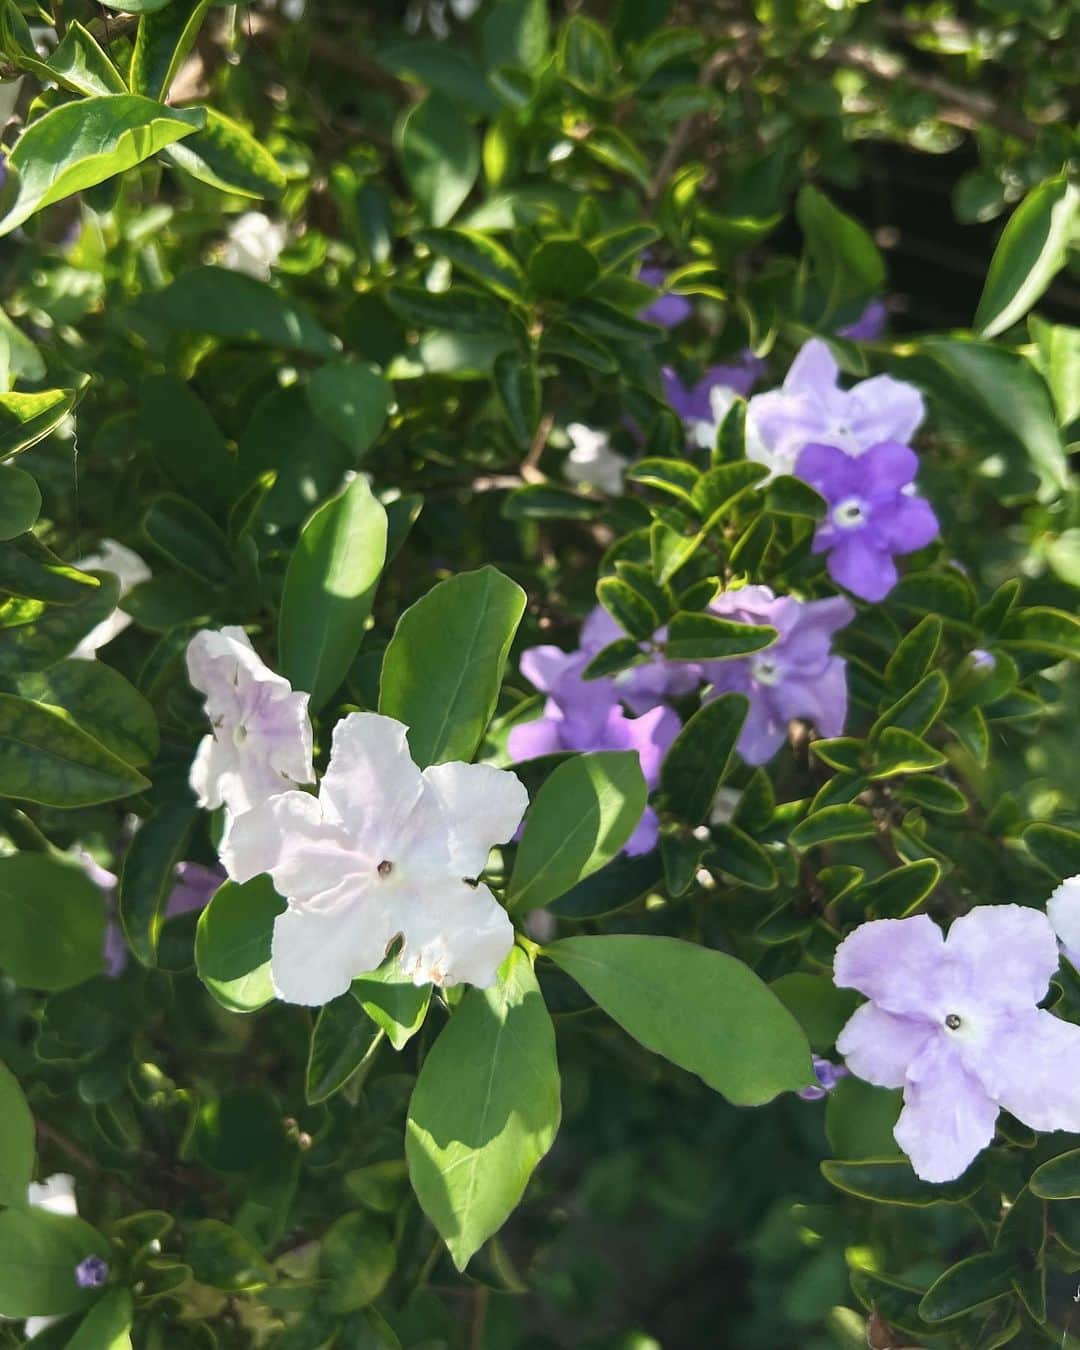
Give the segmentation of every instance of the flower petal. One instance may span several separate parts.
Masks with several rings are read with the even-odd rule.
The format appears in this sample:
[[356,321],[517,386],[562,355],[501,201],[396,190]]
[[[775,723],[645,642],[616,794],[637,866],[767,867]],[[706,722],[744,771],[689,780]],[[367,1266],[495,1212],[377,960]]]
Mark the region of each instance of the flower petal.
[[659,780],[660,767],[664,756],[680,730],[679,718],[672,710],[662,706],[658,706],[642,716],[634,718],[627,717],[619,708],[613,709],[608,719],[603,745],[592,748],[621,749],[632,749],[638,752],[643,774],[649,788],[655,787]]
[[959,968],[982,1004],[1001,1009],[1027,1010],[1031,1008],[1045,995],[1052,975],[1059,966],[1058,949],[1049,920],[1041,911],[1014,904],[979,906],[951,924],[945,946],[945,952],[950,964]]
[[909,446],[894,440],[885,440],[875,444],[858,458],[857,462],[863,481],[863,490],[869,494],[894,494],[913,481],[918,471],[918,457]]
[[439,826],[447,839],[451,865],[461,878],[477,878],[483,870],[492,847],[507,841],[513,836],[529,804],[528,792],[514,773],[488,765],[453,762],[429,767],[422,774],[426,791],[432,795],[438,807]]
[[904,1106],[894,1130],[894,1138],[909,1158],[916,1174],[924,1181],[941,1183],[960,1177],[982,1149],[992,1142],[999,1105],[985,1092],[977,1078],[965,1068],[952,1048],[935,1040],[911,1067],[904,1094]]
[[279,894],[288,900],[324,901],[349,877],[375,868],[382,858],[363,859],[341,826],[326,821],[319,800],[306,793],[293,791],[277,795],[234,820],[219,849],[222,862],[233,881],[243,883],[262,873],[269,873]]
[[[570,667],[574,666],[576,653],[569,653],[551,644],[547,644],[528,649],[522,653],[519,664],[521,672],[537,690],[550,694]],[[606,645],[607,638],[600,646]]]
[[986,1089],[1003,1107],[1032,1129],[1044,1132],[1059,1130],[1080,1133],[1080,1075],[1075,1071],[1080,1062],[1080,1026],[1065,1021],[1044,1010],[1034,1009],[1022,1014],[1012,1015],[994,1038],[988,1040],[975,1068]]
[[328,818],[344,825],[358,842],[362,841],[365,852],[392,859],[398,851],[397,842],[422,794],[422,779],[409,750],[406,727],[394,719],[374,713],[351,713],[336,724],[333,732],[329,764],[321,784],[319,797]]
[[486,886],[458,884],[439,887],[436,903],[426,901],[408,916],[404,931],[404,944],[400,959],[401,968],[417,984],[432,982],[444,986],[466,983],[486,988],[495,982],[498,969],[514,945],[514,932],[511,920]]
[[924,547],[939,535],[939,523],[931,505],[922,498],[900,495],[884,512],[879,508],[875,514],[873,524],[879,532],[879,537],[893,554],[906,554]]
[[646,805],[639,823],[621,851],[628,856],[636,856],[650,852],[656,846],[659,836],[659,818],[654,808]]
[[879,375],[861,382],[850,391],[849,398],[851,428],[864,447],[886,440],[908,442],[925,416],[925,406],[921,393],[912,385],[887,375]]
[[903,1087],[907,1068],[925,1046],[930,1037],[937,1035],[937,1029],[924,1020],[895,1015],[884,1011],[871,1002],[856,1010],[837,1038],[836,1046],[852,1073],[873,1085],[889,1088]]
[[747,764],[754,766],[764,764],[774,756],[783,744],[787,734],[788,720],[778,716],[766,691],[751,687],[749,708],[737,744],[738,752]]
[[796,461],[794,471],[795,475],[810,485],[833,505],[847,497],[858,494],[862,490],[863,474],[858,461],[835,446],[813,442],[804,446]]
[[837,384],[839,372],[838,365],[827,343],[821,339],[813,338],[804,343],[792,362],[784,382],[784,392],[807,392],[811,394],[820,394]]
[[889,554],[871,545],[866,536],[868,531],[851,532],[829,551],[827,561],[828,572],[832,579],[860,598],[875,603],[884,600],[898,580],[898,571]]
[[847,687],[846,664],[841,658],[835,657],[828,660],[820,671],[812,675],[790,674],[772,690],[772,703],[776,714],[786,722],[798,718],[811,722],[823,737],[839,736],[843,731],[847,710]]
[[386,908],[361,892],[328,911],[291,907],[275,919],[271,947],[271,978],[276,995],[286,1002],[310,1006],[321,1006],[348,991],[354,977],[377,968],[399,929]]
[[546,714],[540,717],[513,727],[509,733],[507,748],[511,759],[516,763],[561,751],[563,747],[560,731],[562,718]]
[[931,1018],[936,1005],[939,976],[945,945],[941,929],[925,914],[898,920],[876,920],[860,925],[838,946],[834,959],[834,981],[838,986],[856,988],[885,1011]]

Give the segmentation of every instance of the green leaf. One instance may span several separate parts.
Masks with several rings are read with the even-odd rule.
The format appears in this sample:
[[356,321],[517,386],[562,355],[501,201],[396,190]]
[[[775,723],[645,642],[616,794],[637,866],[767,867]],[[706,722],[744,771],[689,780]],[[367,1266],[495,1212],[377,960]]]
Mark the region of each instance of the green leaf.
[[873,766],[869,772],[870,779],[879,779],[904,774],[926,772],[942,767],[947,761],[943,754],[910,732],[898,726],[888,726],[881,732],[873,749]]
[[204,128],[193,135],[168,147],[163,153],[166,160],[198,180],[224,192],[259,199],[276,199],[285,191],[287,180],[276,159],[246,128],[209,106],[202,106],[206,119]]
[[705,859],[706,866],[713,871],[718,870],[755,889],[772,890],[778,883],[777,872],[767,852],[753,839],[734,824],[720,823],[712,827],[713,849]]
[[440,255],[449,259],[454,266],[479,281],[495,293],[512,302],[521,300],[525,280],[523,271],[514,256],[495,240],[478,231],[446,228],[417,231],[412,237],[415,242],[424,244]]
[[926,734],[934,724],[944,707],[948,697],[948,682],[942,671],[932,670],[882,714],[871,729],[869,738],[872,742],[883,735],[887,728],[897,727],[915,737],[920,737]]
[[825,516],[826,502],[814,489],[799,479],[784,475],[773,479],[763,491],[765,508],[770,513],[819,520]]
[[982,1252],[950,1267],[929,1288],[919,1304],[919,1313],[927,1322],[941,1322],[961,1315],[1013,1292],[1013,1277],[1016,1267],[1016,1255],[1009,1252]]
[[17,1319],[33,1316],[62,1316],[86,1309],[101,1296],[98,1290],[80,1288],[73,1275],[76,1266],[89,1255],[110,1257],[109,1243],[93,1228],[78,1217],[54,1214],[39,1207],[24,1209],[9,1209],[0,1214],[0,1316]]
[[839,1034],[855,1010],[859,998],[854,991],[837,988],[829,978],[805,972],[791,972],[771,982],[770,989],[792,1014],[804,1030],[812,1050],[825,1054],[832,1049]]
[[3,475],[0,479],[0,540],[12,539],[30,530],[37,519],[41,508],[41,496],[35,480],[27,473],[12,466],[0,471]]
[[849,737],[815,739],[811,744],[811,749],[816,756],[831,767],[848,774],[857,774],[861,772],[865,747],[863,741]]
[[1043,1199],[1058,1200],[1080,1200],[1080,1148],[1062,1153],[1037,1167],[1031,1176],[1029,1184],[1032,1192]]
[[141,766],[153,761],[159,746],[158,726],[152,705],[116,670],[99,661],[67,660],[40,672],[24,675],[16,681],[17,692],[22,697],[67,713],[79,728],[91,736],[113,754],[130,765]]
[[655,849],[646,854],[631,856],[621,853],[609,863],[575,885],[547,907],[558,917],[580,922],[602,917],[629,907],[659,887],[663,874],[662,861]]
[[62,39],[46,63],[56,80],[66,87],[87,96],[128,93],[126,83],[113,63],[89,32],[78,21],[70,22]]
[[78,863],[43,854],[22,853],[0,858],[0,966],[15,983],[26,988],[51,991],[71,988],[102,972],[106,916],[103,894]]
[[568,490],[546,484],[528,484],[511,492],[503,505],[503,515],[508,519],[547,519],[592,520],[599,514],[602,505],[597,499],[580,496]]
[[132,1343],[130,1335],[134,1313],[133,1299],[130,1290],[115,1285],[103,1293],[82,1320],[73,1336],[65,1343],[65,1350],[131,1350]]
[[0,461],[5,460],[37,443],[53,432],[65,419],[75,406],[80,392],[73,389],[58,389],[37,393],[0,393]]
[[130,87],[134,93],[160,100],[164,99],[181,65],[193,46],[211,0],[171,0],[166,7],[143,12],[137,29],[129,77]]
[[959,1203],[970,1198],[982,1184],[985,1175],[979,1165],[972,1165],[958,1180],[935,1184],[919,1181],[906,1158],[848,1161],[824,1161],[820,1168],[826,1180],[842,1191],[877,1203],[921,1207],[942,1203]]
[[720,660],[748,655],[770,646],[777,640],[778,634],[776,629],[766,625],[752,625],[721,618],[713,614],[680,612],[673,616],[668,626],[668,634],[665,647],[668,658],[674,660]]
[[403,171],[411,189],[427,219],[435,226],[445,226],[456,214],[475,184],[480,169],[480,154],[475,133],[456,103],[439,92],[434,92],[408,112],[399,129],[397,140]]
[[597,597],[606,610],[629,635],[638,641],[648,641],[660,626],[659,615],[646,598],[622,577],[602,577],[597,583],[596,590]]
[[125,856],[119,887],[118,906],[120,921],[131,949],[142,964],[151,967],[156,964],[158,942],[165,917],[168,900],[174,886],[176,865],[184,859],[189,841],[197,820],[194,803],[188,800],[166,805],[140,826]]
[[1080,192],[1062,175],[1047,180],[1030,191],[1013,213],[996,245],[972,327],[984,338],[995,337],[1023,318],[1045,292],[1056,274],[1065,264],[1077,223]]
[[968,808],[968,802],[963,792],[952,784],[939,778],[922,777],[909,780],[900,787],[898,795],[902,801],[920,806],[926,810],[948,814],[963,814]]
[[627,479],[666,493],[692,506],[696,506],[699,500],[698,485],[702,477],[694,466],[684,461],[655,457],[651,457],[636,461],[627,472]]
[[575,755],[558,766],[536,794],[528,812],[506,898],[508,910],[523,913],[556,899],[617,855],[638,826],[647,800],[647,789],[636,751],[604,751]]
[[482,29],[482,43],[485,62],[489,70],[504,66],[515,66],[527,71],[537,71],[547,58],[550,38],[550,18],[545,0],[496,0],[485,19]]
[[796,204],[796,213],[817,278],[825,296],[824,307],[819,319],[821,323],[835,315],[838,309],[847,301],[868,298],[881,292],[885,283],[884,262],[870,235],[860,224],[840,210],[823,194],[808,184],[800,190]]
[[1022,836],[1024,843],[1035,858],[1050,874],[1060,881],[1080,873],[1080,832],[1046,823],[1036,822],[1025,829]]
[[1039,350],[1039,364],[1050,391],[1060,424],[1067,429],[1080,418],[1080,328],[1062,324],[1049,324],[1031,315],[1027,323]]
[[219,888],[199,918],[196,934],[195,957],[198,975],[214,998],[225,1008],[238,1013],[253,1013],[273,1000],[274,994],[270,972],[271,944],[274,920],[285,909],[285,902],[275,891],[269,877],[261,875],[242,885],[227,881]]
[[567,81],[588,94],[598,95],[608,88],[615,76],[616,59],[610,36],[605,28],[581,14],[573,14],[564,25],[560,34],[559,59],[563,74]]
[[687,824],[696,825],[706,819],[718,789],[724,779],[748,710],[748,699],[739,693],[728,693],[706,703],[689,719],[667,752],[661,768],[660,786],[664,794],[666,808]]
[[797,1090],[814,1082],[807,1040],[797,1022],[779,1000],[748,966],[728,955],[673,938],[622,935],[564,938],[545,949],[545,954],[570,975],[621,1027],[648,1049],[697,1075],[736,1105],[760,1105],[784,1091]]
[[358,1001],[367,1015],[387,1036],[395,1050],[400,1051],[423,1025],[431,998],[432,988],[430,984],[418,986],[408,977],[403,975],[396,957],[390,957],[376,970],[353,981],[350,990],[352,997]]
[[27,1203],[28,1187],[33,1179],[35,1162],[35,1125],[28,1105],[17,1078],[0,1062],[0,1205],[23,1208]]
[[889,659],[885,669],[886,682],[894,689],[907,691],[926,675],[936,655],[941,639],[943,627],[940,617],[930,614],[925,617],[902,639]]
[[494,384],[511,429],[521,448],[529,448],[540,419],[541,409],[541,383],[535,362],[515,350],[508,350],[499,354],[495,359],[493,370]]
[[914,913],[932,893],[943,875],[940,863],[931,858],[922,858],[890,871],[859,888],[855,896],[856,903],[862,906],[874,917],[880,919],[900,919]]
[[332,357],[338,352],[334,340],[306,309],[257,279],[228,269],[203,265],[183,272],[165,289],[144,299],[144,309],[152,321],[174,329],[304,352],[319,357]]
[[349,455],[340,441],[321,421],[313,417],[306,391],[298,385],[273,391],[258,403],[239,441],[239,457],[242,481],[253,482],[273,473],[275,479],[260,506],[261,527],[298,526],[322,500],[338,491],[349,464]]
[[835,1157],[842,1160],[861,1160],[903,1156],[893,1134],[903,1104],[901,1092],[873,1086],[855,1077],[847,1077],[838,1082],[829,1094],[825,1110],[826,1135]]
[[68,715],[12,695],[0,694],[0,796],[9,796],[49,806],[66,807],[86,806],[123,798],[150,786],[139,772],[77,726]]
[[866,808],[855,804],[842,804],[825,807],[802,820],[789,834],[789,844],[803,852],[819,845],[867,837],[875,832],[874,818]]
[[6,215],[0,221],[0,236],[11,232],[39,210],[134,167],[169,144],[202,128],[204,119],[202,111],[172,109],[134,94],[110,94],[59,105],[30,124],[18,139],[9,156],[8,166],[18,174],[18,191]]
[[312,711],[320,709],[339,686],[358,652],[386,554],[387,516],[363,477],[356,477],[341,494],[322,505],[305,523],[288,566],[282,597],[279,632],[280,671],[295,688],[310,692]]
[[561,300],[574,300],[586,293],[601,274],[599,264],[589,249],[577,240],[568,238],[553,238],[542,241],[530,254],[527,264],[527,275],[530,283],[538,295]]
[[55,605],[73,605],[92,597],[100,587],[97,578],[64,563],[54,555],[32,534],[27,534],[18,539],[0,545],[0,591],[15,596],[46,601]]
[[494,711],[509,649],[524,611],[526,598],[522,588],[491,566],[441,581],[401,615],[385,653],[380,680],[379,712],[402,721],[409,729],[409,744],[414,761],[421,767],[453,760],[472,760]]
[[395,1266],[395,1247],[384,1227],[369,1214],[357,1211],[338,1218],[326,1232],[320,1245],[319,1274],[331,1283],[325,1301],[332,1312],[340,1314],[366,1307],[375,1301],[386,1286]]
[[153,456],[168,475],[195,502],[208,504],[213,509],[226,507],[235,497],[237,482],[237,462],[215,420],[204,402],[185,381],[173,374],[159,374],[141,379],[138,388],[140,429],[148,441]]
[[355,463],[359,463],[375,442],[384,427],[393,395],[392,387],[373,366],[347,361],[341,361],[324,365],[314,372],[307,385],[307,398],[315,415],[352,453]]
[[1001,625],[1000,636],[1002,642],[1062,659],[1080,659],[1080,619],[1064,611],[1044,606],[1037,606],[1013,610]]
[[173,494],[162,494],[151,503],[142,520],[142,530],[148,541],[161,553],[184,571],[217,586],[227,586],[235,579],[236,567],[226,536],[203,510],[185,497]]
[[307,1066],[305,1095],[309,1105],[325,1101],[342,1089],[359,1070],[369,1071],[382,1038],[381,1030],[365,1015],[353,997],[346,993],[320,1008],[312,1033]]
[[261,1289],[275,1281],[274,1269],[241,1232],[216,1219],[202,1219],[193,1224],[186,1234],[183,1257],[199,1283],[231,1293]]
[[430,292],[415,286],[398,286],[387,292],[386,299],[391,309],[407,323],[420,327],[428,327],[461,333],[505,335],[509,333],[508,311],[504,303],[488,293],[460,285],[445,292]]
[[504,963],[499,983],[491,989],[470,989],[424,1060],[409,1107],[406,1130],[406,1154],[413,1188],[424,1211],[442,1236],[459,1271],[464,1269],[472,1255],[505,1221],[519,1201],[536,1166],[552,1145],[561,1116],[560,1087],[553,1027],[527,956],[516,947]]

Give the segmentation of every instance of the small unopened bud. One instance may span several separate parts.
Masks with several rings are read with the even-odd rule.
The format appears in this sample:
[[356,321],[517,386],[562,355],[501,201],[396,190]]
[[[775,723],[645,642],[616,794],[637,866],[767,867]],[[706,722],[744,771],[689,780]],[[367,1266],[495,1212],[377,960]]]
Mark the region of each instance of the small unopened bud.
[[78,1263],[75,1269],[75,1277],[77,1285],[81,1288],[86,1289],[100,1288],[106,1283],[109,1272],[108,1263],[97,1254],[88,1256]]

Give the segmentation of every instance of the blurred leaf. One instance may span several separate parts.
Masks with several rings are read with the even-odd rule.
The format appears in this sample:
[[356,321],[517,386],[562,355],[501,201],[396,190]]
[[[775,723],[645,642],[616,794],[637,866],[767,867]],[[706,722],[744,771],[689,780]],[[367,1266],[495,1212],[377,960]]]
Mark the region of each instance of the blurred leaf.
[[540,242],[530,255],[527,264],[527,273],[530,283],[539,295],[564,300],[577,299],[588,291],[599,276],[600,270],[598,262],[589,249],[576,240],[554,238]]
[[817,278],[825,297],[824,308],[817,322],[825,324],[847,300],[868,298],[881,292],[885,283],[885,270],[882,258],[871,237],[860,224],[840,210],[823,194],[810,185],[804,185],[798,194],[796,213]]
[[449,259],[454,266],[480,282],[493,292],[510,301],[521,301],[525,278],[521,268],[516,259],[499,243],[479,231],[455,229],[430,229],[416,232],[412,237],[418,243],[423,243],[440,255]]
[[243,1235],[226,1224],[214,1219],[202,1219],[195,1223],[186,1235],[184,1256],[196,1280],[203,1284],[232,1293],[261,1289],[274,1281],[274,1272],[271,1266]]
[[186,800],[165,805],[139,827],[125,857],[118,892],[118,912],[125,936],[138,960],[148,967],[156,964],[157,948],[169,898],[174,887],[176,865],[184,860],[197,817],[194,801]]
[[255,278],[223,268],[204,266],[185,271],[163,290],[145,297],[141,305],[152,320],[169,328],[304,352],[319,357],[333,357],[338,347],[320,324],[301,306]]
[[105,898],[78,862],[41,854],[22,853],[0,858],[0,968],[18,984],[28,989],[61,990],[83,983],[103,971],[103,945],[105,934]]
[[235,564],[225,535],[199,507],[185,497],[174,494],[163,494],[153,500],[143,517],[142,530],[149,542],[168,559],[183,570],[214,585],[225,586],[235,577]]
[[[166,148],[163,154],[168,161],[200,181],[225,192],[252,198],[277,199],[285,189],[287,180],[278,163],[265,147],[242,125],[209,106],[202,106],[206,119],[204,128],[191,136]],[[175,8],[180,9],[185,0],[174,0]],[[204,5],[199,1],[200,20]]]
[[843,1027],[854,1011],[858,1000],[855,991],[837,988],[827,977],[799,971],[788,973],[771,982],[769,988],[793,1015],[805,1032],[812,1050],[822,1053],[830,1051]]
[[39,1207],[25,1209],[9,1209],[0,1214],[0,1316],[18,1319],[34,1316],[60,1316],[88,1308],[101,1296],[98,1290],[81,1288],[73,1277],[74,1268],[90,1254],[106,1258],[110,1255],[109,1244],[93,1227],[77,1217],[51,1213]]
[[533,361],[524,357],[516,350],[501,352],[495,359],[493,370],[495,387],[514,436],[520,446],[527,449],[530,445],[540,419],[541,385],[537,369]]
[[114,1286],[104,1292],[83,1318],[76,1332],[66,1343],[65,1350],[131,1350],[132,1344],[130,1335],[134,1314],[132,1293],[126,1288]]
[[929,1322],[939,1322],[953,1318],[992,1301],[1011,1294],[1013,1290],[1012,1275],[1016,1263],[1012,1253],[984,1252],[968,1258],[952,1266],[939,1277],[922,1298],[919,1307],[922,1317]]
[[74,408],[78,397],[77,391],[59,389],[38,393],[0,393],[0,460],[7,459],[37,443],[57,428]]
[[274,920],[285,908],[285,901],[278,896],[268,876],[262,875],[242,885],[227,881],[220,887],[200,916],[196,933],[195,956],[199,977],[213,996],[224,1007],[236,1013],[252,1013],[273,1000],[274,994],[270,973],[271,942]]
[[972,1165],[958,1180],[942,1183],[926,1183],[917,1178],[906,1158],[851,1161],[824,1161],[820,1168],[827,1181],[842,1191],[877,1203],[919,1207],[941,1203],[959,1203],[970,1198],[982,1184],[984,1175],[979,1164]]
[[144,9],[137,28],[129,78],[132,92],[154,99],[164,100],[182,64],[195,42],[210,0],[171,0],[167,6]]
[[35,1137],[34,1122],[18,1079],[0,1062],[0,1205],[21,1208],[26,1205],[28,1188],[34,1176],[35,1158]]
[[434,92],[410,110],[400,127],[398,141],[403,170],[411,188],[426,217],[436,226],[444,226],[454,217],[475,184],[480,169],[480,154],[475,134],[455,103],[441,93]]
[[339,1314],[366,1307],[378,1298],[393,1272],[395,1264],[395,1246],[379,1221],[361,1210],[342,1216],[331,1225],[322,1240],[319,1259],[319,1273],[331,1282],[326,1301],[331,1311]]

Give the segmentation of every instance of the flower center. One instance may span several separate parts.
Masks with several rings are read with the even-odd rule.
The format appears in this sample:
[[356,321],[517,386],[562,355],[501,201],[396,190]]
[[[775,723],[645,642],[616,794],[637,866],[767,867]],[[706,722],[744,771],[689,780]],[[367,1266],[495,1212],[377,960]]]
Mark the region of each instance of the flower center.
[[778,663],[772,658],[766,656],[751,659],[751,670],[753,678],[760,684],[769,687],[777,685],[782,677],[782,670]]
[[945,1026],[951,1031],[959,1030],[963,1024],[962,1018],[957,1013],[949,1013],[945,1018]]
[[389,876],[393,870],[393,862],[384,859],[378,864],[377,871],[380,877],[385,878]]
[[864,503],[856,497],[850,497],[837,504],[832,513],[833,522],[841,528],[847,529],[857,528],[865,523],[866,515]]

